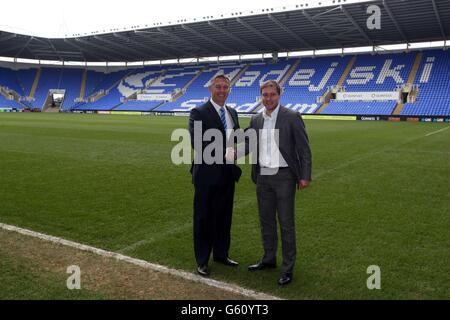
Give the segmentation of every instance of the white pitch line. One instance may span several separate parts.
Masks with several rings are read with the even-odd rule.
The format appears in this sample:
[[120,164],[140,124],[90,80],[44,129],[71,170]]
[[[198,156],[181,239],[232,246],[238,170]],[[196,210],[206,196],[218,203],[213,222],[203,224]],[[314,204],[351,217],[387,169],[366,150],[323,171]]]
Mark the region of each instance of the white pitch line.
[[430,136],[446,130],[450,128],[450,127],[447,127],[436,131],[434,131],[425,135],[426,136]]
[[0,223],[0,228],[9,231],[16,232],[20,234],[62,245],[84,251],[93,253],[104,257],[111,258],[129,263],[141,267],[145,269],[164,273],[179,277],[188,280],[204,284],[209,286],[214,287],[233,293],[242,295],[251,298],[259,300],[280,300],[280,298],[263,293],[244,288],[239,286],[212,279],[202,277],[195,274],[171,268],[161,265],[152,263],[117,253],[82,244],[57,237],[44,234],[30,230],[6,224]]
[[440,129],[429,133],[425,135],[412,138],[406,140],[398,144],[374,151],[367,152],[358,157],[353,158],[349,160],[342,162],[338,166],[323,170],[324,171],[318,171],[320,172],[312,177],[315,179],[322,178],[322,176],[334,171],[341,169],[350,165],[356,163],[374,156],[375,155],[388,151],[394,150],[399,147],[407,144],[424,138],[431,135],[441,132],[450,128],[450,127],[445,127],[447,128]]
[[160,233],[156,236],[147,239],[143,239],[127,246],[119,250],[118,249],[118,253],[125,253],[132,250],[136,249],[141,246],[150,244],[150,243],[161,240],[168,236],[177,234],[178,232],[182,232],[192,227],[192,223],[186,223],[180,226],[176,227],[175,227],[165,232],[161,233]]

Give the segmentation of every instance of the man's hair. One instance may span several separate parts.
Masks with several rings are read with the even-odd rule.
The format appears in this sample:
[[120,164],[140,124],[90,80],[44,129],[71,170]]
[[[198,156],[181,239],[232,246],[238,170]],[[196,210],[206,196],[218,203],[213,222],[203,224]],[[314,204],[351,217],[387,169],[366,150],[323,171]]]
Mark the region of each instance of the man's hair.
[[231,80],[226,76],[224,74],[220,74],[218,75],[217,75],[211,80],[210,85],[212,85],[216,79],[223,79],[229,83],[230,84],[231,84]]
[[277,91],[280,96],[281,92],[281,88],[278,83],[274,80],[268,80],[261,84],[260,89],[260,93],[262,93],[262,90],[267,87],[272,87],[276,88]]

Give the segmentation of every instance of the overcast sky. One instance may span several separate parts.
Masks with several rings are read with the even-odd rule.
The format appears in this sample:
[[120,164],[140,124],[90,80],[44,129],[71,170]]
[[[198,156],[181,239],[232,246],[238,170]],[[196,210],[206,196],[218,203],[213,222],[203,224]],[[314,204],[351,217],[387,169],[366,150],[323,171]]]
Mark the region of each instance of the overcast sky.
[[299,0],[226,0],[218,1],[194,0],[190,1],[172,0],[111,0],[107,1],[85,0],[72,1],[68,0],[14,0],[3,3],[3,7],[0,11],[0,30],[32,35],[50,37],[63,37],[78,33],[89,33],[114,28],[129,28],[136,25],[151,25],[155,22],[166,22],[186,18],[197,18],[207,15],[214,15],[239,11],[247,11],[265,8],[281,8],[285,6],[292,6],[296,4],[307,3],[327,2],[329,0],[315,0],[311,1]]

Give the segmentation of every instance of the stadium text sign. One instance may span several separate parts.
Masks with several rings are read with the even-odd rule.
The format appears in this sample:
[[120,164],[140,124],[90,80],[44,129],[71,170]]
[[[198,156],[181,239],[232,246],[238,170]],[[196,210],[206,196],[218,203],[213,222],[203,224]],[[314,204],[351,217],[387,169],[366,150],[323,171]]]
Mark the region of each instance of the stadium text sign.
[[142,101],[166,101],[171,100],[172,96],[171,94],[138,94],[137,96],[137,100]]
[[400,93],[396,91],[389,91],[385,92],[336,92],[336,100],[343,101],[386,101],[393,100],[397,101],[400,97]]

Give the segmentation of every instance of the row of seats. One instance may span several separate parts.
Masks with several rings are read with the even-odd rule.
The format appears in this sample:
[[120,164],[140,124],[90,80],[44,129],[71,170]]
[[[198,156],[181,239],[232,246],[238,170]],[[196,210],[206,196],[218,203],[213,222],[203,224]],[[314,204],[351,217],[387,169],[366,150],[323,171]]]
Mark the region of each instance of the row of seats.
[[366,101],[368,102],[361,101],[357,102],[339,101],[332,100],[329,104],[324,110],[321,114],[349,115],[390,115],[393,111],[397,104],[395,101]]
[[22,110],[24,107],[24,105],[23,105],[18,102],[14,100],[10,100],[5,98],[1,93],[0,95],[0,108],[11,109]]
[[424,52],[418,72],[417,81],[416,81],[419,88],[415,103],[407,103],[401,111],[401,115],[428,115],[441,116],[450,115],[450,56],[448,51],[442,51],[435,50]]
[[[187,111],[207,100],[210,95],[208,88],[210,81],[215,75],[223,73],[235,81],[227,101],[229,105],[241,112],[254,112],[260,109],[260,84],[266,80],[284,80],[281,102],[294,110],[304,113],[315,113],[320,107],[321,99],[329,88],[337,84],[352,56],[329,56],[325,57],[303,57],[299,59],[281,59],[275,63],[267,61],[234,62],[176,66],[151,66],[120,70],[106,73],[100,71],[88,70],[84,98],[104,95],[96,101],[78,102],[84,71],[83,69],[45,67],[41,69],[40,80],[32,101],[23,100],[22,103],[31,107],[42,108],[50,89],[65,89],[65,98],[62,106],[63,110],[128,110]],[[417,52],[373,55],[368,54],[358,55],[354,64],[342,84],[347,92],[372,91],[392,91],[405,84],[411,71]],[[420,87],[416,102],[406,104],[402,111],[403,115],[422,114],[449,114],[448,108],[450,69],[450,56],[447,50],[424,51],[414,84]],[[15,91],[23,97],[29,96],[38,69],[28,69],[14,70],[0,67],[0,85]],[[348,105],[348,113],[355,109],[360,110],[360,103],[346,103],[332,102],[322,111],[329,114],[335,106],[340,113]],[[136,94],[142,91],[147,94],[159,94],[160,101],[153,103],[127,100],[136,98]],[[364,107],[372,105],[374,110],[380,111],[378,102],[363,102]],[[181,96],[174,101],[167,101],[172,95],[181,92]],[[180,91],[194,78],[186,92]],[[299,65],[292,71],[292,66],[297,63]],[[386,108],[383,112],[388,113],[390,109]]]

